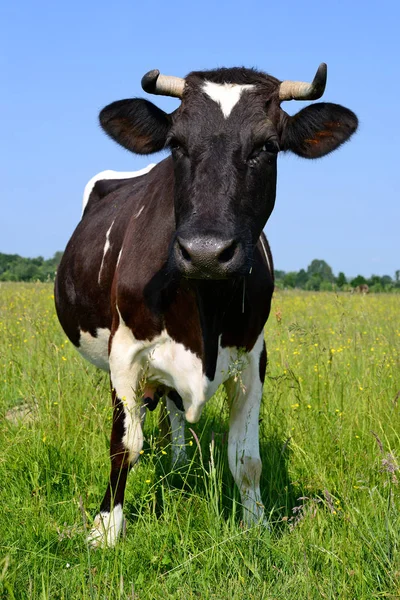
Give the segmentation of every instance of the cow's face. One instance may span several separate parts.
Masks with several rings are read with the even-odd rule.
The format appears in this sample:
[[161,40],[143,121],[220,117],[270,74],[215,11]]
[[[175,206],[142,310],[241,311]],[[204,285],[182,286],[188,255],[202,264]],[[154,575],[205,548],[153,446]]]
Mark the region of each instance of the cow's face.
[[171,150],[175,174],[175,205],[176,233],[171,248],[170,261],[185,277],[197,279],[221,279],[246,275],[251,270],[253,249],[272,211],[275,201],[278,151],[290,150],[306,158],[317,158],[331,152],[350,137],[357,127],[357,118],[351,111],[338,105],[321,103],[308,106],[291,118],[280,108],[279,81],[267,75],[246,69],[221,69],[215,71],[190,74],[186,79],[180,107],[169,116],[147,100],[134,99],[116,102],[103,109],[100,115],[101,124],[108,134],[125,147],[140,154],[155,152],[168,146]]

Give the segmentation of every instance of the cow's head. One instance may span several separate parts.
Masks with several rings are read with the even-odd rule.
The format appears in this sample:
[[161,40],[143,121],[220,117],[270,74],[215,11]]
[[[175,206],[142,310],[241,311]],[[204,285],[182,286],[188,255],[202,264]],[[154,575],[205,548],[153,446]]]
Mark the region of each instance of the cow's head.
[[181,106],[169,115],[145,99],[131,99],[114,102],[100,112],[100,121],[103,129],[122,146],[136,153],[147,154],[166,148],[171,149],[175,173],[175,202],[176,234],[171,246],[170,261],[185,277],[197,279],[220,279],[246,275],[251,269],[253,249],[274,207],[276,190],[277,156],[280,151],[291,151],[304,158],[319,158],[331,152],[347,141],[357,128],[357,118],[353,112],[339,105],[328,103],[311,104],[291,117],[281,107],[282,100],[315,100],[323,94],[326,82],[326,64],[321,64],[312,84],[289,81],[280,81],[264,73],[245,68],[221,69],[204,72],[192,72],[185,79],[163,76],[157,71],[150,72],[142,79],[142,86],[149,93],[181,97]]

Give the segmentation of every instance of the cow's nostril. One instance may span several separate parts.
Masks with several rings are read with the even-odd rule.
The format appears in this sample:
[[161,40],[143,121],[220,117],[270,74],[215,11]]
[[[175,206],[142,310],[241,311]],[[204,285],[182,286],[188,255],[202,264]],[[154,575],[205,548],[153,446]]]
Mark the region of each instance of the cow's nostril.
[[178,241],[178,246],[182,256],[185,261],[190,262],[191,262],[191,257],[189,253],[179,240]]
[[244,262],[244,255],[240,241],[231,238],[227,239],[221,239],[215,236],[207,236],[203,236],[189,237],[188,238],[177,236],[174,246],[174,255],[175,265],[187,278],[215,279],[227,277],[241,269]]
[[236,242],[234,241],[218,255],[218,261],[221,263],[226,263],[230,261],[234,256],[237,246]]

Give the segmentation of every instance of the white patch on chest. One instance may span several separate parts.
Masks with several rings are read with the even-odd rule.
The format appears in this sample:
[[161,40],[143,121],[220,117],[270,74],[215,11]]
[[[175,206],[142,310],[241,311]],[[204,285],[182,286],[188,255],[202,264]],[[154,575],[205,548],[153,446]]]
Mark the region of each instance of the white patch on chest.
[[90,180],[86,185],[84,190],[82,208],[82,214],[83,214],[89,199],[91,193],[94,187],[97,182],[103,180],[124,179],[133,178],[141,176],[146,174],[156,165],[153,163],[140,170],[131,172],[121,172],[110,170],[106,170],[99,173],[90,179]]
[[232,110],[240,99],[243,92],[253,88],[253,85],[242,85],[226,83],[222,84],[206,81],[202,87],[203,91],[213,100],[218,104],[219,104],[225,118],[228,118]]
[[80,330],[79,346],[77,349],[84,358],[96,366],[106,371],[109,371],[108,348],[108,343],[110,334],[110,330],[107,328],[98,328],[96,332],[98,337],[93,337],[89,332]]
[[237,369],[246,368],[248,355],[233,347],[219,347],[215,375],[211,382],[204,373],[202,360],[182,344],[173,340],[165,330],[151,340],[137,340],[128,326],[120,319],[120,324],[113,338],[110,356],[108,358],[108,344],[110,332],[107,328],[97,328],[97,337],[91,336],[89,332],[81,331],[79,351],[83,357],[96,366],[106,371],[111,370],[111,380],[119,398],[126,398],[128,404],[137,405],[141,399],[137,397],[137,392],[142,390],[144,380],[149,384],[162,385],[175,390],[180,394],[185,410],[186,420],[193,423],[199,420],[205,404],[215,393],[220,385],[236,373]]
[[[131,330],[120,317],[120,324],[113,338],[110,354],[110,366],[112,382],[119,398],[126,398],[128,404],[137,405],[144,388],[144,379],[146,384],[162,385],[177,391],[182,399],[185,411],[186,421],[193,423],[199,420],[205,404],[214,394],[222,383],[232,376],[232,367],[237,364],[239,354],[237,348],[219,348],[215,376],[211,382],[204,373],[202,360],[194,353],[188,349],[184,345],[173,340],[165,330],[151,340],[136,340]],[[246,355],[242,360],[246,361]]]
[[186,418],[190,422],[196,422],[200,417],[202,409],[207,399],[208,380],[203,373],[202,362],[198,356],[186,348],[183,344],[175,342],[165,330],[159,335],[150,340],[136,340],[131,330],[120,317],[120,324],[113,338],[110,356],[110,364],[112,383],[117,392],[118,397],[127,399],[128,403],[138,403],[137,392],[143,384],[143,378],[148,384],[160,384],[176,390],[182,398],[185,409]]
[[110,247],[110,242],[109,237],[113,226],[115,221],[115,219],[114,219],[106,233],[106,239],[103,251],[103,255],[99,272],[98,277],[98,283],[100,286],[101,279],[101,275],[104,264],[105,257]]

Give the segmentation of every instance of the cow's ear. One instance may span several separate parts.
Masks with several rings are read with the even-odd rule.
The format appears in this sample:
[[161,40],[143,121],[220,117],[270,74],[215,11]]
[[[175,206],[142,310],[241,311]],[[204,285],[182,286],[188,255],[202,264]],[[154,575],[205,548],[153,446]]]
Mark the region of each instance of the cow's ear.
[[105,107],[100,113],[99,118],[101,126],[108,135],[118,143],[127,149],[135,153],[142,154],[149,154],[163,149],[171,123],[171,117],[166,113],[150,102],[143,99],[129,99],[117,101]]
[[356,130],[358,125],[358,119],[352,111],[340,105],[329,103],[318,103],[307,106],[291,117],[284,112],[281,146],[282,150],[287,150],[305,158],[319,158],[333,151],[349,139]]

